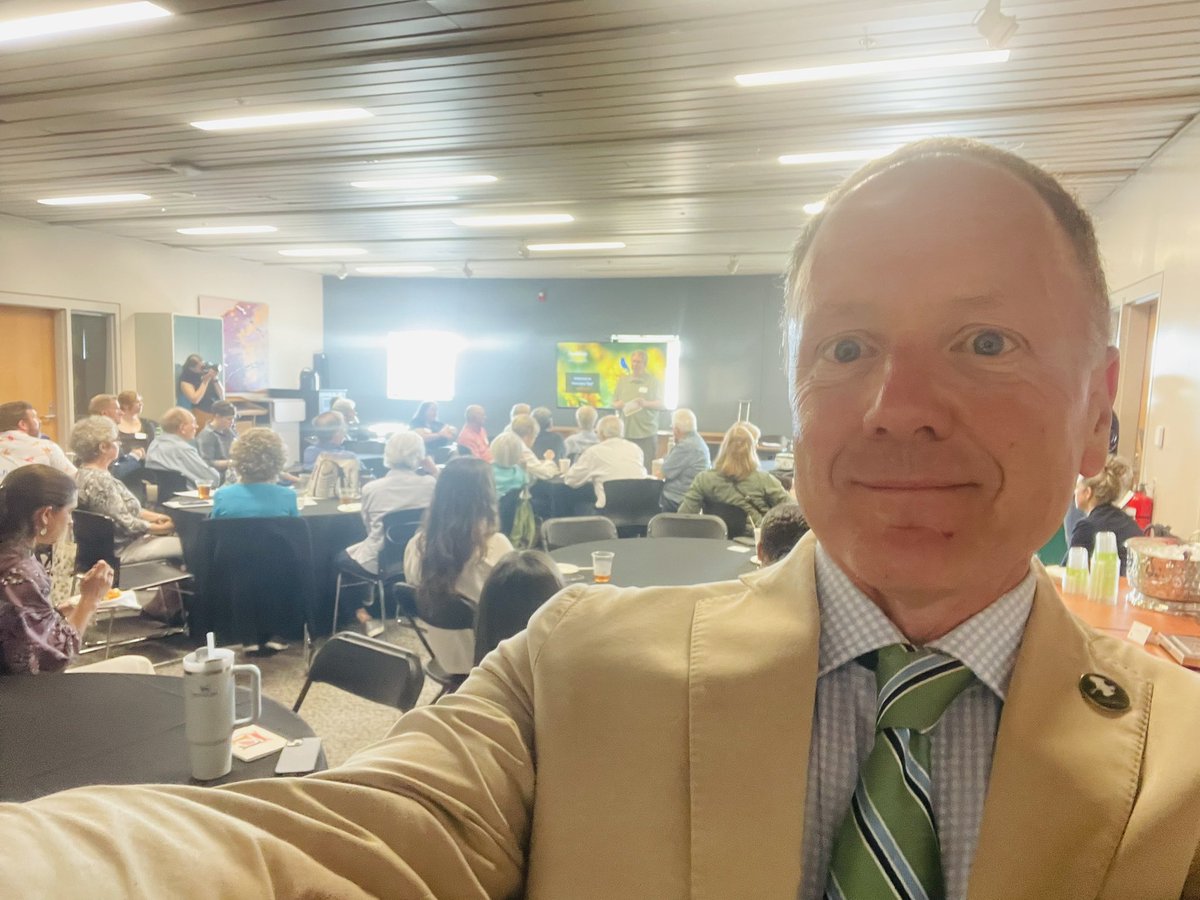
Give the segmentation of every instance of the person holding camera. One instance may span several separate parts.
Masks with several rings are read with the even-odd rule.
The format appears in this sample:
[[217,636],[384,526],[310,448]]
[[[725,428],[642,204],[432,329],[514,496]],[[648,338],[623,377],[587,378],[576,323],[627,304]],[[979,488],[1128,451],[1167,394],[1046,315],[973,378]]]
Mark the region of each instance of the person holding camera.
[[177,394],[180,400],[180,405],[191,409],[196,418],[199,427],[203,428],[213,416],[212,407],[214,403],[224,400],[224,390],[220,380],[220,373],[218,364],[207,362],[198,354],[191,354],[186,359],[181,369],[177,384]]

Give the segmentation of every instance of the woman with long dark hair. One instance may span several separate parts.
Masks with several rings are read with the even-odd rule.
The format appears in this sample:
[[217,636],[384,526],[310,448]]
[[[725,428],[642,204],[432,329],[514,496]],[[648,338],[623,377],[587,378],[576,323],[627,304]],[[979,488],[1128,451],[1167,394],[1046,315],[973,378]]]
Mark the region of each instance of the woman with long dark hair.
[[[484,583],[496,563],[514,549],[507,537],[498,531],[497,501],[490,465],[477,458],[462,457],[449,461],[439,477],[421,529],[406,548],[404,562],[405,580],[416,587],[418,607],[430,610],[459,596],[477,605]],[[446,630],[428,626],[426,636],[441,666],[448,672],[456,674],[469,672],[473,662],[474,638],[470,629]]]
[[447,446],[456,436],[457,430],[451,426],[444,423],[438,418],[438,405],[436,401],[425,401],[420,404],[410,423],[410,429],[422,437],[427,449],[431,451]]
[[[33,464],[16,468],[0,482],[0,674],[33,674],[59,671],[73,661],[79,651],[83,634],[112,585],[114,572],[106,562],[98,561],[82,578],[78,605],[60,611],[51,604],[51,581],[46,571],[34,556],[35,546],[53,546],[68,529],[78,493],[73,478],[47,465]],[[101,671],[154,672],[148,661],[140,657],[123,657],[85,668]]]

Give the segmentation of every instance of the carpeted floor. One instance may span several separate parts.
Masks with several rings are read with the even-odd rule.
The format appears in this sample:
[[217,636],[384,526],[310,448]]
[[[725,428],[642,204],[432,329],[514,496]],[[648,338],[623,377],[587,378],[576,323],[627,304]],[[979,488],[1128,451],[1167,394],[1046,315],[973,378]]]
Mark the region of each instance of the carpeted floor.
[[[329,766],[343,762],[356,751],[384,737],[399,716],[399,711],[361,698],[325,684],[313,684],[300,711],[302,717],[322,740]],[[237,662],[257,665],[262,672],[262,694],[291,709],[306,679],[303,643],[296,641],[285,651],[266,656],[247,657],[238,646],[234,648]],[[182,657],[198,646],[185,633],[166,638],[113,649],[111,655],[136,654],[149,658],[161,675],[182,675]],[[135,616],[116,620],[113,629],[114,641],[159,630],[155,622]],[[417,652],[424,663],[429,659],[412,631],[390,621],[382,639]],[[428,704],[438,692],[438,686],[427,679],[419,703]],[[97,662],[104,654],[86,653],[80,663]],[[103,633],[94,625],[88,640],[103,639]]]

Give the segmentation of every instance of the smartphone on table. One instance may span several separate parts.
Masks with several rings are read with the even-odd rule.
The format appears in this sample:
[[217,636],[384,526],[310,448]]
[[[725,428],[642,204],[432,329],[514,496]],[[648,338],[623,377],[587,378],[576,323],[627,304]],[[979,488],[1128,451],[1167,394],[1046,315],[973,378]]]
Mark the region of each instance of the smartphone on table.
[[318,736],[291,740],[285,745],[280,754],[275,770],[275,775],[299,775],[308,774],[316,771],[322,747],[321,740]]

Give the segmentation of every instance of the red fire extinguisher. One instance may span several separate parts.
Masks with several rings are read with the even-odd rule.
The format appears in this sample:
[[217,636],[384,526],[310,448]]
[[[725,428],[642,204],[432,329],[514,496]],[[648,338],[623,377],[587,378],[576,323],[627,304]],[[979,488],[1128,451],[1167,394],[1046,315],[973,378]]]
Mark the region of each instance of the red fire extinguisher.
[[1132,495],[1125,505],[1127,509],[1132,510],[1135,519],[1139,527],[1144,531],[1152,524],[1154,499],[1147,494],[1145,484],[1138,484]]

